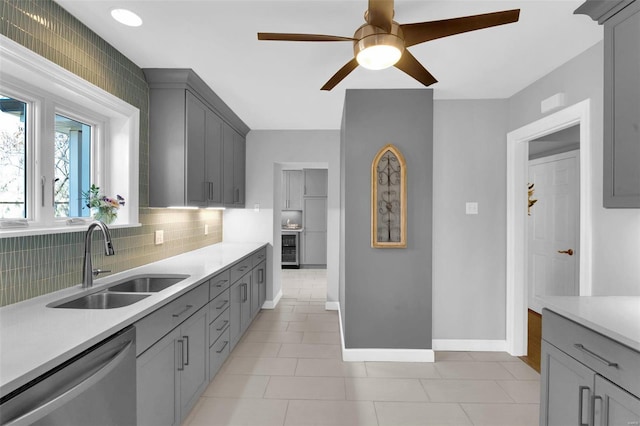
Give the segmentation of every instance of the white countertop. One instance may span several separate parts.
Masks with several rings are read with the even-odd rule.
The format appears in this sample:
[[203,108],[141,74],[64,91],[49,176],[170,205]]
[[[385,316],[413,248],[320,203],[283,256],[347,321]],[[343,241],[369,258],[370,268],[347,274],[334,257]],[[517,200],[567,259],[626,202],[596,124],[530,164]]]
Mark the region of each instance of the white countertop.
[[635,350],[640,352],[640,297],[626,296],[584,296],[580,297],[562,296],[549,296],[541,298],[545,307],[563,316]]
[[301,228],[288,228],[284,227],[281,229],[282,233],[291,232],[302,232],[304,228],[300,227]]
[[[0,395],[5,395],[100,341],[133,323],[190,290],[240,259],[264,246],[266,243],[219,243],[96,280],[92,289],[83,291],[80,285],[0,308]],[[187,274],[188,278],[164,290],[126,307],[100,310],[82,309],[61,309],[45,307],[50,303],[75,295],[95,292],[117,281],[143,274]]]

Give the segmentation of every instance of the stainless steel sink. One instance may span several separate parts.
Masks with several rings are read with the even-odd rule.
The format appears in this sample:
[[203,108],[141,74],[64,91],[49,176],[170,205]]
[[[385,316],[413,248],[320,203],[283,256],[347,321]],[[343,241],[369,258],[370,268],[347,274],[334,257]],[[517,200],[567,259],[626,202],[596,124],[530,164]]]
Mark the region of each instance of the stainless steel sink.
[[178,275],[174,276],[146,276],[136,277],[110,287],[106,290],[110,292],[140,293],[159,292],[187,278],[187,275]]
[[120,293],[110,293],[105,291],[101,292],[90,294],[59,304],[48,305],[53,308],[84,309],[110,309],[122,307],[130,305],[150,296],[150,294]]

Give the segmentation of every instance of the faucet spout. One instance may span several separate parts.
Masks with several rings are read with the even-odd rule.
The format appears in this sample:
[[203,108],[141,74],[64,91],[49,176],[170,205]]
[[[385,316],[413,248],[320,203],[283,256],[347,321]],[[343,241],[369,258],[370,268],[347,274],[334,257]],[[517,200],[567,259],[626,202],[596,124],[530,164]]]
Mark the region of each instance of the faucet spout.
[[90,288],[93,284],[93,276],[106,271],[94,271],[92,265],[91,251],[93,231],[97,228],[101,229],[104,239],[105,256],[110,256],[115,254],[108,227],[102,221],[94,221],[89,226],[85,235],[83,271],[83,277],[82,288]]

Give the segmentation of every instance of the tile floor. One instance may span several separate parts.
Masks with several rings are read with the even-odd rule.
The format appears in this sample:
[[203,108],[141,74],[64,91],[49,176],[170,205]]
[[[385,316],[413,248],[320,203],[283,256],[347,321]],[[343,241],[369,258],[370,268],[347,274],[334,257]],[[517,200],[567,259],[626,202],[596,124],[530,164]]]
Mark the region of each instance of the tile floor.
[[436,363],[342,362],[337,312],[325,311],[326,270],[283,270],[283,297],[276,309],[260,312],[218,374],[206,390],[184,423],[189,426],[202,425],[292,426],[315,425],[368,426],[432,425],[538,425],[539,393],[539,375],[516,357],[503,353],[473,352],[436,352]]

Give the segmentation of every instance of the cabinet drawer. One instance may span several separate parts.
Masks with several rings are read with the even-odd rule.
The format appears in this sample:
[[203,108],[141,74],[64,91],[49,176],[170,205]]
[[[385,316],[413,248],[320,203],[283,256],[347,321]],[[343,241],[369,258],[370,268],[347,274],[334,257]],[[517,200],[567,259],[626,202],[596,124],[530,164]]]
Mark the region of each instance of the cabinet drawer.
[[228,289],[230,284],[230,270],[226,270],[221,273],[214,276],[209,282],[209,299],[212,300],[226,289]]
[[203,284],[138,321],[135,325],[136,329],[136,355],[139,355],[161,338],[197,311],[207,303],[209,289],[207,285]]
[[230,270],[230,283],[233,284],[245,274],[250,271],[252,267],[252,263],[251,256],[248,256],[233,266]]
[[214,377],[228,356],[230,351],[229,332],[228,326],[226,329],[214,344],[210,347],[209,352],[209,375],[210,381]]
[[216,341],[224,332],[228,328],[229,324],[229,319],[230,315],[228,307],[223,313],[209,325],[209,345],[213,345]]
[[254,268],[261,262],[265,260],[266,260],[266,248],[263,248],[258,251],[252,255],[252,267]]
[[543,339],[550,343],[599,374],[635,395],[640,396],[640,353],[633,350],[611,339],[551,311],[543,308]]
[[226,289],[223,293],[219,294],[216,298],[211,301],[209,305],[209,321],[212,322],[229,307],[230,303],[230,290]]

